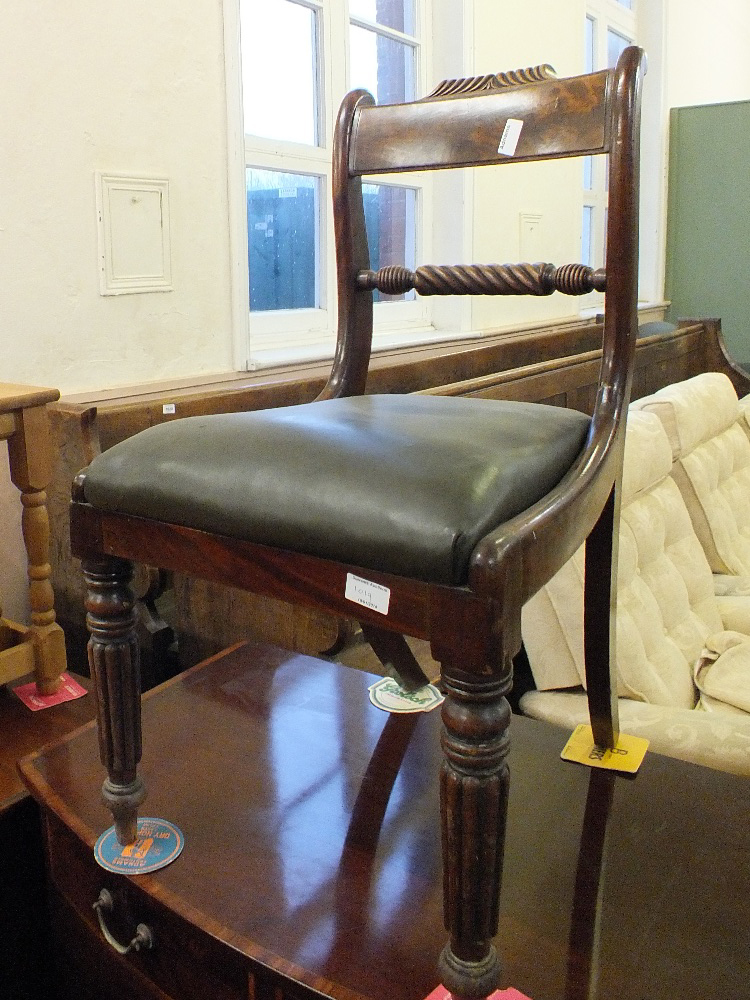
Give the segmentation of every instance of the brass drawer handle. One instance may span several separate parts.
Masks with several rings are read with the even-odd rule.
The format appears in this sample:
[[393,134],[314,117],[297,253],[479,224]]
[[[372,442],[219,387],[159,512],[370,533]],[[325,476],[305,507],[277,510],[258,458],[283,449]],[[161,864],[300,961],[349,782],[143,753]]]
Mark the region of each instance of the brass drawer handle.
[[93,908],[96,912],[101,931],[108,944],[120,954],[124,955],[132,951],[136,951],[152,949],[154,945],[153,934],[150,928],[141,922],[137,925],[135,937],[126,945],[121,944],[111,933],[106,925],[104,914],[113,912],[114,902],[109,890],[102,888],[98,900],[93,904]]

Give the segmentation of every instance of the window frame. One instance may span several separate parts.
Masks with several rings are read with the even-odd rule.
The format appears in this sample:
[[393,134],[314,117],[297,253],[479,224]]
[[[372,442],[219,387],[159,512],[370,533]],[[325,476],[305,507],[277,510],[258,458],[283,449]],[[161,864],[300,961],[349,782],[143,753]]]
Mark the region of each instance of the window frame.
[[[317,75],[322,95],[318,105],[317,146],[244,135],[244,103],[240,43],[240,5],[244,0],[224,0],[230,157],[229,186],[230,235],[233,264],[234,366],[243,370],[269,365],[332,356],[335,347],[336,288],[331,187],[332,138],[339,105],[348,88],[350,23],[400,41],[411,36],[355,15],[349,18],[347,0],[291,0],[315,12],[318,18],[317,43]],[[319,259],[321,263],[319,308],[284,310],[250,311],[246,185],[246,170],[250,167],[310,175],[319,178]],[[375,302],[373,348],[385,348],[428,338],[433,331],[429,300],[417,298],[409,301]],[[417,193],[415,209],[417,261],[428,255],[432,225],[432,181],[427,175],[380,175],[371,182],[414,189]],[[432,23],[432,0],[415,0],[415,98],[425,93],[430,71],[430,27]],[[327,54],[343,52],[346,58],[329,58]]]
[[[608,156],[593,156],[583,159],[582,170],[585,177],[586,162],[590,162],[591,184],[590,189],[582,185],[581,240],[581,260],[596,268],[604,266],[605,256],[608,194],[607,187]],[[590,59],[586,49],[587,31],[584,29],[584,72],[596,72],[608,67],[608,31],[614,31],[630,44],[638,44],[637,0],[633,0],[632,8],[628,8],[617,0],[586,0],[585,20],[593,22],[592,38],[593,52]],[[580,311],[585,314],[597,309],[604,302],[602,293],[593,292],[579,299]],[[583,215],[589,209],[591,213],[589,230],[591,244],[591,254],[584,253],[583,238],[584,234]]]

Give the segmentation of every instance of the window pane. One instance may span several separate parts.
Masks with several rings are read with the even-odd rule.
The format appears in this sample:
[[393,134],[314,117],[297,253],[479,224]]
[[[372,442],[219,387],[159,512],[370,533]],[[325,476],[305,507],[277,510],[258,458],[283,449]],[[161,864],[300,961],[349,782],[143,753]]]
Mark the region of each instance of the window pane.
[[602,262],[602,266],[606,260],[607,248],[607,241],[608,219],[608,208],[605,208],[604,215],[604,230],[603,253],[603,257]]
[[286,0],[243,0],[240,6],[245,133],[271,138],[315,145],[317,141],[318,106],[317,101],[317,69],[316,16],[314,10]]
[[595,64],[595,20],[588,15],[585,19],[585,73],[593,73]]
[[624,36],[608,28],[607,33],[607,67],[615,67],[618,57],[626,47],[631,44],[630,40]]
[[414,0],[349,0],[349,10],[351,16],[365,18],[371,21],[410,35],[415,34]]
[[350,30],[350,88],[363,87],[371,92],[377,103],[395,103],[415,99],[415,52],[413,47],[378,34],[374,31],[351,25]]
[[[396,264],[403,265],[414,271],[416,264],[416,192],[412,189],[388,185],[363,184],[363,196],[368,242],[372,269],[376,270],[387,265]],[[375,300],[400,300],[416,298],[413,290],[405,295],[388,296],[375,292]]]
[[312,176],[251,168],[246,170],[249,249],[250,307],[252,311],[319,307],[318,276],[319,179]]
[[592,206],[583,206],[582,229],[582,246],[581,261],[585,266],[593,267],[592,227],[594,210]]
[[593,186],[593,157],[589,155],[583,158],[583,188],[587,191],[591,191]]
[[629,10],[633,10],[633,0],[616,0],[617,4],[618,3]]

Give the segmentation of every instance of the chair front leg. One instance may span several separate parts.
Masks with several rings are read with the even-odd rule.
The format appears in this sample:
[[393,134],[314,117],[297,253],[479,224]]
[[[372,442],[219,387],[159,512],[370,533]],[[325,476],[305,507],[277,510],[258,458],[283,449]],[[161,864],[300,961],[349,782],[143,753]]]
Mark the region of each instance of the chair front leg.
[[479,676],[455,670],[444,663],[443,749],[444,759],[441,776],[441,812],[444,876],[444,917],[450,940],[440,957],[440,980],[456,1000],[476,1000],[487,997],[498,985],[501,964],[492,941],[498,926],[498,903],[502,871],[509,782],[507,761],[511,712],[505,696],[512,682],[510,658],[501,674]]
[[86,607],[89,632],[88,655],[96,700],[100,756],[108,775],[103,784],[101,796],[113,815],[117,839],[123,846],[136,840],[137,809],[146,796],[145,784],[136,769],[141,757],[141,723],[139,651],[135,628],[135,604],[131,587],[132,565],[125,560],[108,557],[83,560],[83,570],[87,588]]

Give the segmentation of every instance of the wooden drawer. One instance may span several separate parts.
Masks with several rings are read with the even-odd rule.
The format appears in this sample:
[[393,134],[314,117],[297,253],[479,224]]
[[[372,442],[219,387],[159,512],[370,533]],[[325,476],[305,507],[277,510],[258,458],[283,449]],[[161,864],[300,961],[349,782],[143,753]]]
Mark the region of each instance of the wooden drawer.
[[[242,1000],[253,995],[248,985],[248,976],[252,976],[247,958],[187,921],[149,894],[148,876],[142,877],[143,889],[136,880],[110,873],[98,866],[90,849],[54,816],[47,814],[47,829],[50,876],[63,910],[69,908],[65,924],[72,924],[74,914],[82,936],[97,939],[101,955],[96,967],[106,972],[102,988],[113,966],[123,966],[134,973],[134,981],[142,977],[176,1000],[204,1000],[208,997]],[[153,935],[154,948],[121,956],[103,939],[94,905],[103,887],[110,891],[114,904],[112,912],[106,916],[107,925],[114,937],[124,945],[133,938],[139,923],[147,924]]]
[[[108,872],[98,866],[87,846],[53,815],[46,816],[46,828],[51,881],[50,898],[61,1000],[208,1000],[313,1000],[326,995],[288,978],[234,949],[227,940],[202,931],[151,896],[148,876],[135,880]],[[93,905],[103,887],[111,893],[115,905],[105,921],[112,935],[123,944],[131,940],[139,923],[145,923],[153,934],[154,948],[122,956],[105,941]],[[230,935],[228,929],[216,926],[216,934]]]

